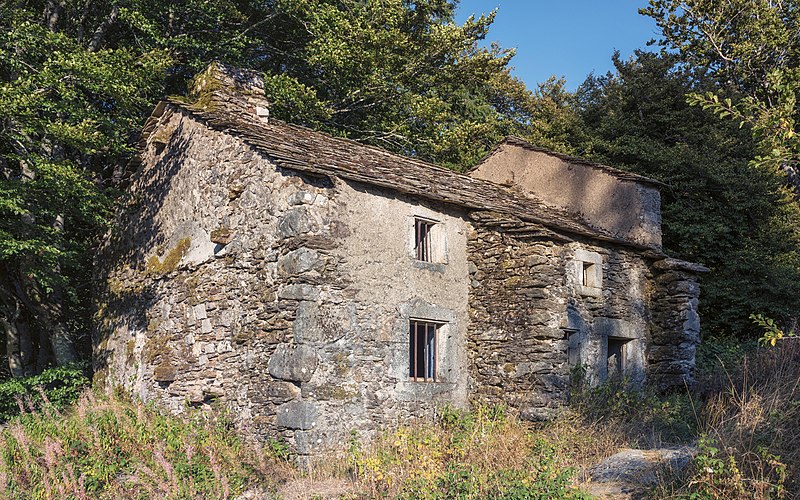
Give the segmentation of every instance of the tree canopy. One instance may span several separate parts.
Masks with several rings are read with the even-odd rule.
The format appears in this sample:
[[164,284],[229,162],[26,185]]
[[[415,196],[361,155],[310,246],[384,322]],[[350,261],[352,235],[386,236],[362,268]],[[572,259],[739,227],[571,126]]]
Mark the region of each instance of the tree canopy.
[[663,231],[665,250],[672,255],[709,266],[711,271],[703,280],[701,307],[704,331],[719,334],[744,333],[750,329],[749,314],[757,312],[783,318],[791,317],[800,305],[800,262],[797,251],[800,210],[785,186],[785,177],[776,171],[751,168],[756,149],[749,127],[739,128],[738,124],[720,119],[687,101],[686,95],[703,91],[708,84],[680,62],[678,55],[638,52],[626,62],[615,56],[615,73],[587,79],[578,92],[578,111],[584,127],[584,135],[578,146],[582,153],[604,162],[660,180],[670,187],[662,190]]
[[[717,331],[743,331],[743,319],[752,311],[786,318],[796,315],[798,218],[796,192],[787,181],[797,169],[796,100],[798,89],[798,6],[792,2],[735,0],[730,2],[653,0],[643,13],[654,18],[663,31],[662,45],[673,54],[638,54],[632,61],[615,60],[616,73],[589,79],[578,93],[566,92],[563,81],[552,79],[531,90],[510,74],[514,51],[483,43],[494,21],[494,12],[455,23],[456,0],[112,0],[8,0],[0,3],[0,329],[0,352],[9,375],[20,376],[88,356],[92,252],[108,226],[116,195],[115,185],[149,111],[163,95],[184,93],[189,79],[214,60],[262,71],[274,116],[460,170],[472,165],[505,135],[516,134],[561,152],[584,155],[666,181],[664,224],[666,247],[678,256],[712,265],[704,304],[705,322]],[[703,107],[726,120],[714,119]]]
[[531,120],[533,94],[508,71],[513,51],[479,45],[493,21],[493,14],[467,20],[462,26],[453,22],[456,2],[448,0],[310,0],[239,1],[205,0],[118,0],[110,2],[59,0],[17,0],[0,3],[0,270],[0,322],[4,339],[1,345],[11,374],[17,376],[39,372],[50,363],[63,364],[88,354],[89,308],[92,249],[107,226],[113,203],[115,175],[132,153],[138,131],[154,104],[166,94],[183,93],[189,79],[213,60],[263,71],[275,116],[460,169],[473,163],[504,135],[521,131]]

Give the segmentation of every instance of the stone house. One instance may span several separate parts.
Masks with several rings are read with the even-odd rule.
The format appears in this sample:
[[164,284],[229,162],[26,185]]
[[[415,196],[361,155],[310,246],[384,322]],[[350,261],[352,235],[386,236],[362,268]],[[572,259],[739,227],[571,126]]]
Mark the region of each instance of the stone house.
[[467,406],[474,402],[505,403],[525,419],[546,418],[566,402],[571,371],[580,366],[590,384],[616,378],[635,386],[648,383],[664,390],[692,383],[699,332],[697,277],[704,267],[670,258],[661,249],[659,182],[508,139],[467,175],[269,118],[261,80],[256,73],[214,64],[197,78],[190,99],[160,102],[145,126],[139,156],[130,167],[128,199],[97,260],[96,379],[110,388],[120,386],[145,400],[154,400],[176,412],[215,401],[229,407],[242,431],[255,435],[282,435],[301,456],[339,447],[355,429],[365,438],[378,429],[415,418],[430,418],[439,405]]

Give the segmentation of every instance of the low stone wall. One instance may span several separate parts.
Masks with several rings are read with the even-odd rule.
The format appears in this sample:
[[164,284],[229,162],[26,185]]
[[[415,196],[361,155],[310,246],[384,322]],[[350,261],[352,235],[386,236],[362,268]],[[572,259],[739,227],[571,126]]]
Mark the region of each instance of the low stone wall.
[[670,259],[665,259],[655,263],[654,267],[657,274],[655,281],[657,291],[654,303],[652,346],[648,357],[650,381],[654,386],[662,390],[684,389],[693,387],[695,383],[695,353],[700,340],[700,320],[698,312],[700,289],[698,278],[698,273],[706,271],[703,267]]

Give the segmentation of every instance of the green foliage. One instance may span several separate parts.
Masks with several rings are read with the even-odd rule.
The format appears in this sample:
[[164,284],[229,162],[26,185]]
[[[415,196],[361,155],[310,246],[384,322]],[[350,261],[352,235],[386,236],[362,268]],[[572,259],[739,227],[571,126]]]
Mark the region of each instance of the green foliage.
[[650,6],[640,12],[654,18],[662,33],[662,44],[677,50],[685,63],[697,74],[714,79],[718,86],[707,92],[694,92],[688,97],[691,103],[711,110],[720,117],[751,126],[759,152],[753,162],[753,167],[770,171],[793,170],[798,166],[800,143],[797,136],[797,97],[800,90],[800,43],[796,35],[800,20],[800,10],[795,2],[775,2],[767,0],[737,0],[725,2],[669,0],[650,0]]
[[[689,499],[746,498],[787,498],[786,484],[787,480],[787,467],[778,456],[771,453],[766,448],[761,448],[749,459],[756,462],[755,470],[743,472],[737,459],[730,451],[720,449],[719,444],[716,440],[704,434],[698,439],[698,452],[693,461],[693,473],[688,483],[689,493],[684,496]],[[758,478],[751,479],[747,477],[746,472],[754,472],[758,470]],[[757,490],[753,491],[753,484],[757,485]]]
[[785,176],[762,169],[754,169],[748,164],[756,153],[748,129],[739,129],[737,124],[720,120],[686,102],[685,95],[711,85],[698,80],[675,55],[638,53],[635,58],[625,62],[615,57],[616,73],[588,79],[578,92],[579,111],[587,134],[577,147],[591,158],[660,180],[668,186],[662,190],[663,237],[665,250],[673,256],[704,264],[712,270],[702,278],[703,295],[700,305],[704,331],[718,336],[734,334],[745,336],[752,331],[746,311],[758,310],[777,318],[789,317],[800,308],[800,263],[798,231],[800,227],[800,208],[785,189]]
[[0,431],[0,496],[11,498],[95,497],[150,498],[161,496],[168,498],[228,498],[240,492],[253,480],[266,485],[279,478],[285,469],[283,462],[259,447],[245,444],[237,436],[225,415],[192,414],[186,419],[166,416],[151,407],[118,398],[98,398],[87,391],[75,405],[62,414],[46,404],[15,419]]
[[695,434],[697,421],[695,403],[689,393],[658,394],[650,389],[632,390],[625,382],[617,383],[609,382],[592,388],[586,383],[570,388],[570,407],[583,418],[593,422],[604,422],[617,428],[620,432],[629,433],[629,439],[635,442],[640,441],[643,447],[662,442],[678,443],[690,441]]
[[696,369],[699,381],[705,380],[717,377],[726,373],[732,373],[737,370],[745,356],[754,352],[759,344],[754,340],[743,340],[729,336],[716,336],[710,335],[705,337],[697,348],[696,357]]
[[759,344],[763,346],[775,346],[778,341],[787,338],[798,338],[797,334],[794,332],[784,332],[776,323],[773,319],[764,316],[760,314],[751,314],[750,317],[756,325],[760,326],[764,331],[764,335],[759,338]]
[[83,363],[50,368],[38,375],[20,379],[12,379],[0,382],[0,422],[6,422],[16,416],[44,405],[58,410],[62,410],[74,403],[83,392],[90,385],[90,381],[86,374],[87,366]]
[[274,30],[267,30],[269,57],[262,67],[267,76],[266,91],[276,116],[455,168],[471,166],[504,136],[521,131],[531,115],[532,96],[522,83],[510,76],[508,64],[514,52],[494,46],[485,49],[479,45],[494,19],[494,13],[469,19],[461,26],[454,22],[455,2],[447,0],[426,0],[412,3],[402,0],[377,2],[316,0],[279,0],[274,3]]
[[[774,2],[767,0],[736,0],[725,2],[668,0],[651,0],[649,7],[640,11],[655,20],[662,32],[661,45],[674,50],[684,71],[703,86],[687,89],[687,103],[710,112],[753,135],[753,149],[746,172],[740,175],[747,182],[754,178],[768,190],[758,189],[732,199],[730,206],[747,208],[757,224],[751,226],[747,217],[748,230],[734,257],[746,265],[732,267],[725,280],[730,284],[710,289],[722,299],[733,300],[730,304],[740,311],[756,309],[781,320],[796,318],[797,303],[788,297],[799,297],[796,287],[800,263],[797,251],[800,228],[800,208],[798,203],[800,144],[797,133],[797,98],[800,93],[800,42],[796,35],[800,19],[800,10],[795,2]],[[756,283],[752,293],[739,294],[742,283]],[[734,332],[742,332],[745,322],[740,316],[732,326]],[[753,202],[767,205],[760,212]]]
[[514,418],[509,418],[503,406],[486,407],[480,406],[470,411],[446,407],[440,409],[438,425],[419,425],[412,428],[404,427],[380,437],[375,449],[365,452],[358,447],[357,452],[351,455],[357,477],[371,496],[406,498],[502,498],[510,499],[591,498],[572,486],[574,470],[565,466],[556,448],[527,430]]
[[76,358],[69,344],[78,343],[77,351],[86,356],[91,348],[88,341],[92,253],[99,236],[109,223],[113,193],[109,186],[131,153],[140,127],[155,103],[167,91],[184,88],[187,76],[200,70],[214,57],[241,63],[247,35],[240,29],[254,11],[246,2],[234,7],[230,2],[185,0],[169,3],[138,0],[122,4],[95,2],[47,2],[40,0],[0,3],[0,316],[16,328],[21,340],[7,352],[13,377],[32,374],[54,363],[63,363]]

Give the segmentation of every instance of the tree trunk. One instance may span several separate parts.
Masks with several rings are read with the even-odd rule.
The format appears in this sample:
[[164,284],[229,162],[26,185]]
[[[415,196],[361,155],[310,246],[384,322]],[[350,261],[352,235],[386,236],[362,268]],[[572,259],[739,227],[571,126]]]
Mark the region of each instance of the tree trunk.
[[0,315],[0,320],[6,339],[6,353],[8,364],[8,369],[11,376],[16,378],[24,376],[25,372],[23,364],[20,336],[17,324],[17,320],[19,316],[19,307],[16,311],[10,314],[7,313]]
[[40,342],[43,346],[45,342],[43,337],[47,336],[55,359],[55,362],[58,366],[77,361],[77,354],[69,334],[65,327],[63,311],[63,299],[60,286],[56,286],[54,292],[47,297],[43,299],[38,308],[39,312],[37,320],[40,333]]
[[88,49],[91,52],[96,52],[101,46],[104,40],[106,34],[116,21],[120,12],[119,6],[115,5],[107,17],[102,22],[95,31],[89,44]]

